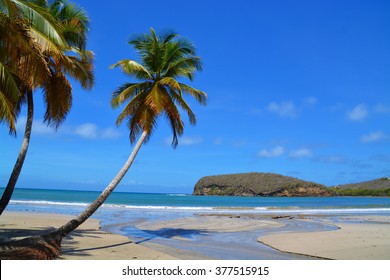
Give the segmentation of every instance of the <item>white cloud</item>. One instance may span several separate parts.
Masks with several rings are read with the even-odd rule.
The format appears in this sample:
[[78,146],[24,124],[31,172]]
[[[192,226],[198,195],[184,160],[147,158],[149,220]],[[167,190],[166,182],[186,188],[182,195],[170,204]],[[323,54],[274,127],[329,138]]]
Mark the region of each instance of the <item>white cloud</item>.
[[83,138],[92,139],[96,139],[98,135],[98,129],[97,125],[90,123],[85,123],[74,128],[73,133]]
[[53,134],[56,132],[55,128],[53,128],[49,127],[42,122],[35,122],[37,123],[33,124],[33,133],[42,134],[46,135]]
[[390,113],[390,106],[387,106],[382,104],[378,104],[374,107],[374,111],[377,113],[386,114]]
[[293,102],[283,102],[279,103],[275,102],[272,102],[267,106],[267,110],[270,112],[275,113],[281,117],[285,117],[294,118],[297,116],[298,111]]
[[179,139],[179,143],[183,145],[194,145],[202,143],[202,138],[198,137],[181,137],[183,138]]
[[233,147],[238,148],[244,147],[247,143],[247,140],[243,139],[239,140],[234,140],[232,143]]
[[[182,137],[178,139],[179,141],[179,145],[186,146],[196,145],[201,143],[203,142],[202,138],[198,137]],[[172,139],[171,137],[167,137],[165,140],[165,142],[167,145],[171,145],[172,143]]]
[[386,135],[381,131],[375,131],[377,132],[372,132],[368,134],[361,136],[360,141],[364,143],[373,142],[379,141],[385,139],[386,137]]
[[368,117],[369,112],[367,106],[364,104],[359,104],[351,110],[346,113],[348,119],[352,121],[362,121],[367,117]]
[[293,158],[301,158],[310,157],[312,156],[312,152],[308,149],[306,148],[303,148],[299,149],[290,151],[289,156]]
[[71,134],[79,136],[83,138],[90,139],[115,139],[119,138],[122,134],[117,130],[116,129],[111,127],[105,128],[104,129],[100,128],[95,124],[91,123],[84,123],[86,124],[82,124],[75,127],[66,127],[65,132],[66,130],[67,134]]
[[334,164],[332,163],[341,164],[345,164],[349,162],[348,158],[344,157],[346,156],[338,155],[331,155],[327,156],[320,156],[315,158],[315,162],[316,161],[323,163],[329,163]]
[[[53,128],[49,127],[45,124],[44,124],[42,120],[38,120],[34,119],[33,121],[32,132],[33,134],[46,135],[55,134],[56,130]],[[24,133],[25,128],[27,119],[28,118],[24,116],[20,116],[17,121],[16,128],[19,133]]]
[[333,113],[334,112],[338,112],[336,111],[344,110],[342,109],[346,106],[343,103],[339,102],[337,103],[332,106],[328,108],[329,111]]
[[103,139],[114,139],[119,138],[122,134],[116,129],[109,127],[111,128],[102,129],[99,133],[99,137]]
[[308,97],[304,99],[304,103],[307,105],[315,105],[318,101],[318,99],[316,97],[312,96],[310,97]]
[[[111,127],[102,129],[95,124],[91,123],[86,123],[75,126],[65,125],[60,126],[57,131],[53,128],[47,126],[42,120],[38,119],[34,119],[33,124],[32,133],[39,135],[69,135],[78,136],[82,138],[89,139],[115,139],[121,136],[121,133],[114,128]],[[24,133],[27,118],[24,116],[19,117],[16,127],[18,132],[19,133]]]
[[214,145],[221,145],[223,141],[221,137],[219,137],[214,140]]
[[25,129],[26,121],[26,117],[24,116],[22,116],[18,118],[16,125],[16,129],[19,131],[23,131]]
[[284,154],[284,148],[282,146],[278,146],[272,149],[265,149],[261,150],[258,154],[259,157],[263,157],[272,158],[278,157]]
[[262,114],[262,110],[258,108],[255,107],[253,108],[248,112],[252,115],[258,115]]

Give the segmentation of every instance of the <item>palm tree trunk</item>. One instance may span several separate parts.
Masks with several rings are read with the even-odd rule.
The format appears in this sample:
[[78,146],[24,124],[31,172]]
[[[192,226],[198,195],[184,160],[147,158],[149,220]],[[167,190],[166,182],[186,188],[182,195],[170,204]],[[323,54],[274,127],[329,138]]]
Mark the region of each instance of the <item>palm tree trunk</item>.
[[61,243],[62,239],[67,235],[74,230],[89,218],[105,201],[114,190],[119,183],[125,175],[131,166],[148,133],[145,130],[141,135],[128,159],[122,168],[115,177],[102,192],[80,215],[75,218],[48,235],[45,237],[53,238],[59,243]]
[[0,201],[0,216],[7,206],[10,200],[21,171],[22,169],[29,145],[33,122],[34,106],[32,92],[30,89],[27,93],[27,100],[28,110],[26,123],[23,141],[20,150],[19,155],[17,159],[7,185]]

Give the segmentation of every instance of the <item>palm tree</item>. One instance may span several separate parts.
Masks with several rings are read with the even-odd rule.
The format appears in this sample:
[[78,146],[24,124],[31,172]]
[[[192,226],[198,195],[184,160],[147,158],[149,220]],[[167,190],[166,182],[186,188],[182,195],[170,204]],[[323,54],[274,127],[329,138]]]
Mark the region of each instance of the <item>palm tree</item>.
[[[23,102],[27,102],[27,118],[23,141],[20,151],[7,185],[0,201],[0,215],[5,209],[9,202],[22,168],[28,150],[32,129],[34,109],[33,92],[35,88],[42,88],[46,109],[44,120],[47,124],[56,128],[64,121],[71,108],[72,100],[72,87],[66,76],[70,76],[79,81],[84,88],[91,89],[94,80],[92,63],[93,53],[85,49],[86,41],[86,34],[88,27],[88,18],[83,10],[64,0],[56,0],[49,5],[46,1],[32,1],[0,0],[14,3],[15,9],[29,24],[28,34],[32,39],[38,53],[44,57],[44,68],[48,70],[41,78],[43,71],[30,72],[24,77],[18,77],[19,96],[18,103],[13,106],[17,109]],[[17,65],[24,61],[24,56],[15,63]],[[30,55],[26,55],[26,60],[31,60]],[[13,110],[14,116],[19,110]],[[11,131],[13,127],[10,121]]]
[[[15,135],[16,131],[15,125],[18,112],[20,108],[18,101],[20,101],[21,92],[27,88],[32,87],[30,77],[34,74],[34,80],[36,84],[42,83],[44,77],[50,74],[43,55],[35,42],[30,35],[28,20],[22,14],[22,12],[18,5],[21,1],[4,0],[0,0],[0,122],[5,122],[10,130],[10,134]],[[21,85],[21,81],[24,81],[24,85]],[[46,36],[51,37],[49,32]]]
[[[115,109],[122,104],[127,103],[117,120],[117,126],[126,120],[130,133],[130,143],[136,143],[131,154],[122,168],[114,178],[96,199],[78,216],[49,234],[35,239],[28,239],[28,244],[34,247],[38,243],[46,248],[53,248],[45,256],[53,259],[60,250],[62,239],[88,219],[104,202],[114,190],[128,171],[141,147],[150,137],[156,126],[158,118],[163,115],[167,118],[173,133],[172,147],[176,147],[178,143],[178,136],[183,135],[184,125],[178,107],[185,111],[189,118],[190,124],[196,124],[196,117],[184,99],[182,94],[187,94],[195,98],[200,104],[205,105],[207,97],[206,93],[178,81],[183,78],[193,79],[194,71],[202,69],[201,59],[195,55],[195,48],[191,42],[180,37],[175,33],[168,33],[159,37],[152,28],[151,33],[136,36],[128,42],[135,47],[141,58],[141,63],[131,60],[122,60],[111,67],[119,67],[131,77],[136,78],[140,82],[126,83],[113,92],[112,105]],[[24,252],[24,257],[28,254]]]
[[[10,133],[15,133],[15,125],[16,119],[14,107],[19,97],[19,89],[17,81],[17,77],[14,70],[10,64],[10,60],[15,59],[17,55],[16,52],[20,52],[20,47],[14,48],[19,45],[19,42],[24,41],[25,37],[19,35],[23,34],[23,26],[20,22],[13,19],[17,13],[14,4],[10,1],[4,0],[0,0],[0,77],[0,122],[5,122],[10,129]],[[14,34],[17,34],[19,38],[17,40]]]
[[[58,33],[58,29],[52,24],[52,20],[44,10],[27,1],[9,0],[0,0],[0,91],[0,121],[4,121],[9,126],[11,135],[16,133],[15,124],[21,105],[27,98],[30,103],[30,97],[25,93],[32,92],[33,88],[41,86],[46,78],[50,75],[50,71],[42,51],[38,43],[33,37],[33,33],[37,34],[40,33],[47,41],[51,40],[55,44],[61,44],[62,40]],[[0,213],[2,213],[12,194],[14,185],[16,183],[15,176],[18,168],[14,168],[13,176],[3,194],[0,204]],[[30,123],[25,134],[21,152],[27,152],[26,145],[29,140],[31,129]],[[24,160],[24,157],[19,156],[16,166]],[[29,108],[28,115],[32,118],[32,108]]]

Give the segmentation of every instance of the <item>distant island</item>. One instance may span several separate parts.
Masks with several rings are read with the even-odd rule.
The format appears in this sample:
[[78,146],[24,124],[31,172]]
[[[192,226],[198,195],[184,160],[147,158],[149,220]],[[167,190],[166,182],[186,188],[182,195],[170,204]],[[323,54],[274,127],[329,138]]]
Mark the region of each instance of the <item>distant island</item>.
[[344,185],[340,185],[333,187],[327,187],[324,185],[274,173],[253,173],[230,174],[202,177],[195,185],[193,195],[200,195],[238,196],[253,196],[276,197],[309,197],[344,196],[390,196],[390,178],[382,178],[366,182]]

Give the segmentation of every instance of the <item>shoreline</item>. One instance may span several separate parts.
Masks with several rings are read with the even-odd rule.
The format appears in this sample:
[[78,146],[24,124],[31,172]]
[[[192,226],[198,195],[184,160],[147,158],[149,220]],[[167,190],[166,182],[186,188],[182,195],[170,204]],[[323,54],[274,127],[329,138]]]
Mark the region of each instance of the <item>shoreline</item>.
[[[100,229],[100,221],[92,218],[88,220],[63,240],[61,254],[57,260],[128,260],[132,259],[147,260],[175,260],[176,258],[168,254],[140,245],[136,244],[125,236],[107,232]],[[9,238],[18,239],[33,235],[40,235],[53,229],[63,224],[73,217],[69,215],[39,213],[17,212],[4,212],[0,219],[1,240],[9,240]]]
[[259,242],[281,252],[290,253],[332,260],[390,260],[390,217],[386,216],[367,216],[365,217],[354,217],[358,221],[350,222],[340,222],[333,224],[339,228],[333,231],[299,232],[279,233],[258,237]]
[[[227,259],[228,250],[241,250],[242,259],[246,259],[252,255],[246,248],[256,251],[262,255],[264,259],[335,259],[360,260],[390,260],[390,216],[328,215],[302,215],[275,219],[270,216],[262,215],[229,215],[208,214],[167,220],[151,220],[133,224],[140,230],[149,231],[165,237],[163,242],[150,242],[127,237],[125,231],[118,231],[108,225],[101,227],[101,220],[90,219],[63,240],[60,260],[172,260],[177,259],[190,260]],[[53,229],[67,222],[73,216],[64,214],[35,213],[29,212],[5,212],[0,218],[0,240],[6,240],[11,237],[18,238],[34,235],[40,235]],[[222,257],[206,253],[211,248],[222,249]],[[309,227],[317,224],[314,230]],[[176,242],[181,242],[181,246],[177,246]],[[218,243],[223,245],[218,248]],[[331,226],[334,230],[329,230]]]

